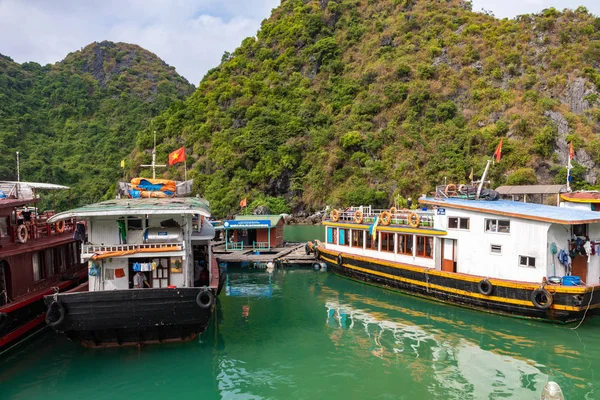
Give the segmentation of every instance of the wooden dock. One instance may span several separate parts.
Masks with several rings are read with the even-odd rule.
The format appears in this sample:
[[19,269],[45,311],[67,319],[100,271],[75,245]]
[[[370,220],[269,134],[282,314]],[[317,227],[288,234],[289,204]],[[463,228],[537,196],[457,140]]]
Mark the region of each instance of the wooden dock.
[[282,247],[273,248],[268,251],[264,251],[256,252],[250,248],[246,250],[237,251],[225,250],[225,246],[224,242],[215,242],[212,246],[213,253],[219,262],[234,263],[250,262],[260,264],[264,264],[272,262],[279,266],[295,264],[312,264],[314,261],[314,254],[306,255],[305,248],[305,243],[289,243]]

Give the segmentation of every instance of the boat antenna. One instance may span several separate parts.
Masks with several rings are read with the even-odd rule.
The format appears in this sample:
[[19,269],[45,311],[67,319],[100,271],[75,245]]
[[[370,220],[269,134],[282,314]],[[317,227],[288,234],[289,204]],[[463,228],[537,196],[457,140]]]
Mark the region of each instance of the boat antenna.
[[155,170],[156,167],[166,167],[166,165],[160,165],[156,164],[156,131],[154,131],[154,146],[152,152],[152,163],[150,164],[143,164],[139,166],[144,167],[152,167],[153,175],[153,179],[157,178],[156,177]]

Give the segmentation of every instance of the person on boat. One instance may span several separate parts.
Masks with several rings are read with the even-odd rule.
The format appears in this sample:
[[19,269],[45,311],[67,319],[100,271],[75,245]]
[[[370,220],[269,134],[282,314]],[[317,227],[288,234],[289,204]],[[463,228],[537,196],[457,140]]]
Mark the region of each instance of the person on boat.
[[134,276],[134,287],[137,288],[144,288],[144,286],[149,287],[151,287],[150,286],[146,277],[146,276],[142,271],[138,271]]
[[411,209],[412,205],[412,201],[411,197],[408,197],[407,200],[407,208],[410,209]]

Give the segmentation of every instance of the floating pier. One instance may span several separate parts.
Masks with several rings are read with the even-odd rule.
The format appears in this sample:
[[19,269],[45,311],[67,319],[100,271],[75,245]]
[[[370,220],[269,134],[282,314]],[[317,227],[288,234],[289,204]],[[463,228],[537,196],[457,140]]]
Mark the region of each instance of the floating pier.
[[280,247],[275,247],[268,250],[256,250],[249,248],[246,250],[226,250],[225,242],[213,242],[212,252],[219,262],[234,263],[250,262],[260,264],[271,262],[281,266],[291,264],[312,264],[314,261],[314,254],[307,255],[305,249],[305,243],[288,243]]

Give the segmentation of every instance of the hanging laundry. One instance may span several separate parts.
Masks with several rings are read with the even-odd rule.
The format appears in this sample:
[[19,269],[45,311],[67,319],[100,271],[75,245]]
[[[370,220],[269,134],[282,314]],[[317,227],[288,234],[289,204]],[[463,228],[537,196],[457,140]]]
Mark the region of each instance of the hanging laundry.
[[137,272],[141,271],[141,263],[133,263],[133,271]]
[[115,278],[121,278],[125,277],[125,274],[124,269],[120,268],[116,269],[115,268],[114,276],[115,274]]
[[590,241],[587,241],[583,244],[583,248],[588,258],[587,260],[589,264],[591,253],[592,255],[592,250]]

